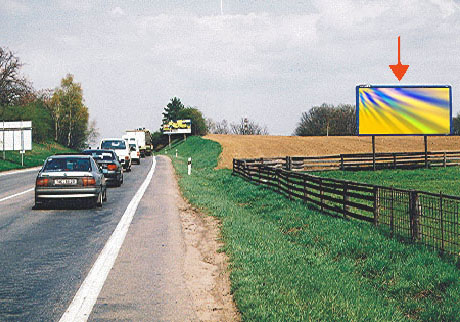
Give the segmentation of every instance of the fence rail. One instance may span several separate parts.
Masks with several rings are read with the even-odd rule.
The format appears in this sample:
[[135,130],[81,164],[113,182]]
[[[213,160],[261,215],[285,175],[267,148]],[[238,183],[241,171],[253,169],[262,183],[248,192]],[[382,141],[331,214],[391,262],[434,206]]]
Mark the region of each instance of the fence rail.
[[[249,163],[264,164],[295,171],[330,170],[356,170],[373,168],[374,164],[374,157],[372,153],[358,153],[356,154],[343,154],[320,156],[293,156],[265,158],[242,159]],[[416,152],[375,153],[375,165],[376,169],[390,169],[413,168],[428,166],[429,167],[439,167],[460,166],[460,151],[434,151],[432,152]]]
[[351,181],[320,177],[306,173],[302,173],[289,170],[294,168],[289,162],[295,163],[296,158],[271,158],[269,163],[264,159],[233,159],[233,173],[258,184],[267,186],[291,199],[300,199],[316,205],[319,210],[366,221],[387,229],[390,235],[429,246],[439,250],[443,253],[460,256],[460,197],[412,190],[406,190]]

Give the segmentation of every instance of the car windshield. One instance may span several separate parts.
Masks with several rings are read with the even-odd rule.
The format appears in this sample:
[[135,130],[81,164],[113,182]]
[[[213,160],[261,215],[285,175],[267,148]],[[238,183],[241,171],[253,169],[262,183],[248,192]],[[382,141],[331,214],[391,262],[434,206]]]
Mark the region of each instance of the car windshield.
[[91,155],[95,160],[112,160],[116,159],[116,158],[113,152],[108,151],[94,150],[89,150],[82,152],[87,155]]
[[44,171],[80,171],[91,172],[91,164],[89,158],[63,157],[58,158],[49,158],[44,168]]
[[126,149],[126,144],[124,140],[106,140],[108,141],[103,141],[101,145],[101,149]]
[[131,144],[129,145],[131,149],[132,148],[136,149],[136,144]]

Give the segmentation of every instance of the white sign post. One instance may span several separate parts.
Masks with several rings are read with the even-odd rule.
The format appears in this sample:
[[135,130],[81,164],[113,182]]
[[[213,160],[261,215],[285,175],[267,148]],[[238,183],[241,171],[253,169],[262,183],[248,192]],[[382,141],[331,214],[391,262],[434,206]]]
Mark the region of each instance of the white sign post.
[[26,150],[32,150],[32,121],[19,121],[7,122],[3,121],[0,128],[0,136],[2,139],[0,143],[0,147],[3,151],[3,159],[5,159],[5,151],[20,151],[21,155],[21,161],[22,167],[24,164],[24,155]]

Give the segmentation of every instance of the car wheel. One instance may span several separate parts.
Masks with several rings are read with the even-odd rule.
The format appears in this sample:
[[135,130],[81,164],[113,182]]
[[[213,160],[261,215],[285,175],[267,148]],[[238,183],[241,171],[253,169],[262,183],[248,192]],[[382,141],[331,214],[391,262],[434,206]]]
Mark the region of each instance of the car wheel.
[[96,205],[97,207],[101,207],[103,203],[103,192],[101,191],[98,196],[96,200]]
[[33,207],[34,210],[38,210],[43,208],[43,202],[42,202],[38,199],[36,197],[35,202],[35,203]]

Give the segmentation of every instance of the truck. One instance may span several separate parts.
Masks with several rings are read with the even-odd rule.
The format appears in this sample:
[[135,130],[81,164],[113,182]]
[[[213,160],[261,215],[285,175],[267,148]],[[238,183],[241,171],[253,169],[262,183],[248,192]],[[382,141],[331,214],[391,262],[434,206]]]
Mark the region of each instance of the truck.
[[129,142],[134,141],[136,141],[138,146],[139,146],[140,156],[142,157],[149,156],[152,154],[153,148],[151,136],[150,131],[144,128],[137,128],[139,129],[131,130],[127,130],[125,131],[125,135],[122,137],[125,139]]

